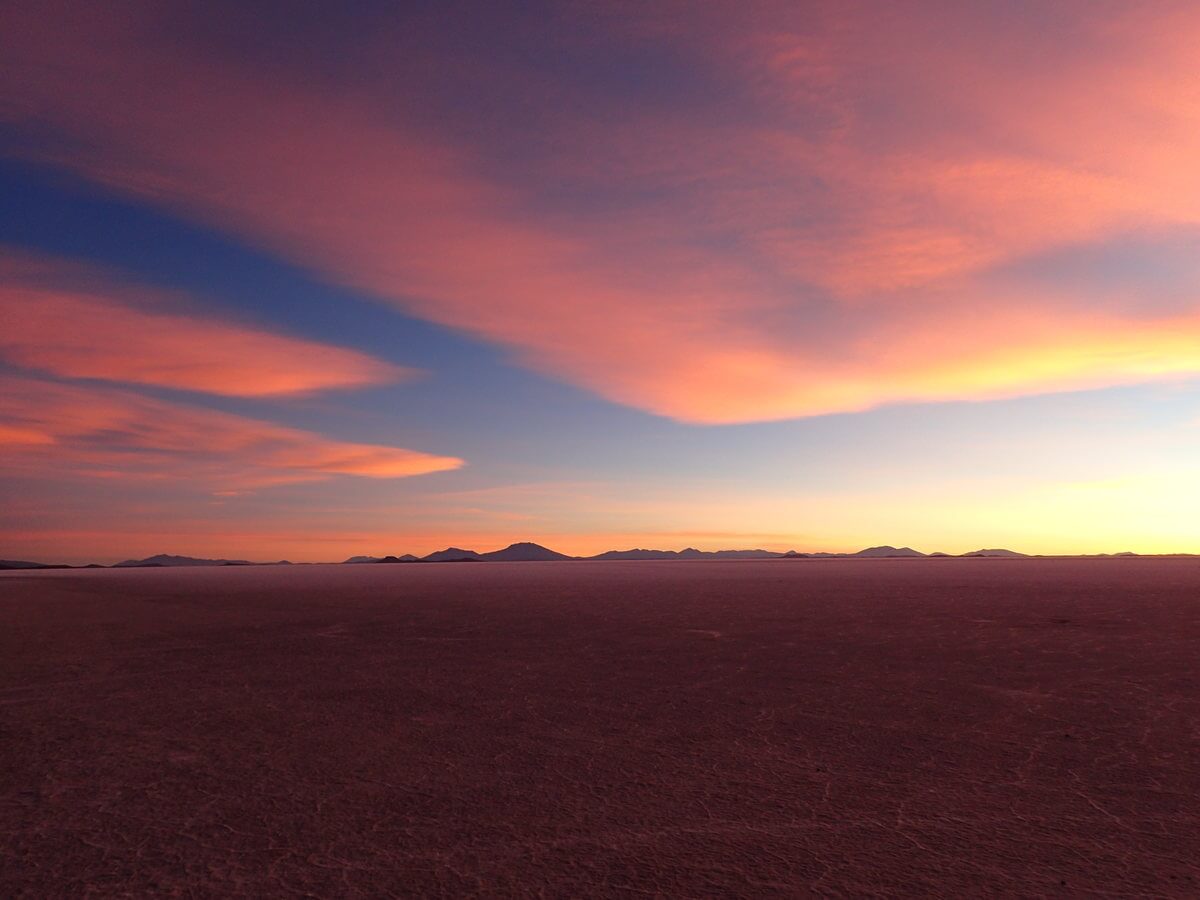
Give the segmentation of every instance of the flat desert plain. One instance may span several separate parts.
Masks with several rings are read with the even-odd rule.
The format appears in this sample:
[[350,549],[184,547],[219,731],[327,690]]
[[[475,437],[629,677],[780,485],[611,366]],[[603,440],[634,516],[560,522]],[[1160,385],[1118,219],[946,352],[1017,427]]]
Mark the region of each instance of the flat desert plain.
[[161,895],[185,896],[583,895],[1008,894],[1200,895],[1200,561],[1184,559],[936,560],[507,563],[60,571],[0,574],[0,896]]

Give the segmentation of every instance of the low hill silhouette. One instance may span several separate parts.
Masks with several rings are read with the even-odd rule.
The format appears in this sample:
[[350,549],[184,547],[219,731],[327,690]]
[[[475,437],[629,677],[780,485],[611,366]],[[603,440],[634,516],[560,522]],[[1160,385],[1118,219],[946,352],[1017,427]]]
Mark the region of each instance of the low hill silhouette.
[[609,550],[588,558],[595,560],[658,560],[665,559],[698,558],[704,555],[700,552],[690,548],[680,551],[645,549],[638,548],[627,550]]
[[906,557],[913,558],[926,556],[924,554],[909,547],[902,547],[898,548],[886,545],[863,549],[851,555],[856,557],[871,558],[893,558]]
[[431,553],[422,558],[422,561],[429,562],[438,562],[472,560],[479,560],[482,556],[475,551],[452,547],[450,547],[444,550]]
[[835,559],[858,558],[925,558],[926,554],[908,547],[895,547],[888,545],[881,545],[850,553],[817,552],[807,553],[799,553],[795,551],[789,551],[785,554],[774,554],[778,556],[790,559]]
[[115,564],[113,568],[142,567],[191,567],[241,565],[256,565],[254,563],[244,560],[209,559],[163,554],[159,554],[139,560],[126,560]]
[[15,560],[0,560],[0,570],[46,569],[61,569],[72,568],[72,566],[61,564],[51,564],[27,561]]
[[681,551],[646,549],[637,548],[628,550],[613,550],[585,558],[595,560],[650,560],[723,559],[761,559],[781,557],[786,554],[758,549],[736,550],[702,551],[692,548],[687,548]]
[[479,555],[481,559],[492,561],[558,561],[569,560],[574,558],[531,542],[514,543],[503,549]]

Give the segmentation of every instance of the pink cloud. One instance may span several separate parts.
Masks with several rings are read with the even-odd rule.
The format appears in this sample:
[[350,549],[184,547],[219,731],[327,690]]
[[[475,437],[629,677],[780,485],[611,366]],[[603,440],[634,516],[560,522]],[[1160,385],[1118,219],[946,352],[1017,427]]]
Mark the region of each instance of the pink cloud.
[[692,422],[736,422],[863,409],[890,402],[981,398],[1148,380],[1198,372],[1196,315],[1154,316],[1135,291],[1097,313],[1086,296],[1046,288],[1000,297],[987,273],[1024,258],[1145,229],[1191,228],[1200,222],[1200,122],[1193,59],[1200,14],[1183,6],[1127,13],[1064,5],[1073,41],[1042,54],[1037,21],[1024,28],[975,8],[756,5],[717,4],[695,17],[625,10],[605,27],[683,48],[755,106],[754,116],[714,115],[707,108],[640,114],[632,104],[615,122],[559,110],[531,149],[530,169],[589,198],[624,191],[634,198],[602,212],[546,206],[530,170],[495,174],[472,148],[414,125],[386,90],[389,61],[375,46],[362,48],[380,79],[336,90],[284,65],[269,71],[172,39],[152,6],[131,5],[125,15],[55,16],[41,8],[14,16],[0,43],[0,110],[9,120],[59,130],[68,140],[43,156],[226,229],[414,314],[504,344],[523,363],[622,403]]
[[75,475],[93,478],[181,480],[227,490],[320,479],[343,474],[375,478],[398,478],[451,470],[464,464],[458,459],[399,448],[332,440],[310,432],[209,409],[159,400],[116,389],[61,384],[30,378],[0,376],[0,464],[8,473]]
[[119,284],[109,275],[52,260],[7,252],[0,246],[0,357],[16,365],[64,376],[153,385],[222,395],[247,397],[297,394],[391,382],[413,376],[413,372],[350,350],[296,338],[275,335],[261,329],[179,311],[177,299],[154,294],[143,288]]

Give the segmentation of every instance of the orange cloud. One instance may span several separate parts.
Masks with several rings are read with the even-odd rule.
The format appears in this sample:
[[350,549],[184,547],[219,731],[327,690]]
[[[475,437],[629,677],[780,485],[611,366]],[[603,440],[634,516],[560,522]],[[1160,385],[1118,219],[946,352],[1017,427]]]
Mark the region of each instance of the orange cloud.
[[63,376],[162,386],[222,395],[249,397],[296,394],[385,383],[412,376],[413,372],[350,350],[301,339],[275,335],[260,329],[169,310],[178,303],[140,288],[124,286],[97,272],[5,251],[0,246],[0,357],[14,364]]
[[[1193,58],[1200,13],[1185,7],[1121,13],[1082,6],[1064,11],[1072,40],[1065,46],[1032,15],[1026,28],[969,4],[939,12],[850,4],[763,4],[717,4],[695,17],[623,10],[602,27],[689,50],[691,64],[745,101],[746,109],[686,106],[647,113],[631,102],[613,116],[590,118],[585,104],[558,104],[540,136],[525,136],[529,160],[501,173],[478,149],[416,127],[389,90],[387,40],[360,49],[381,77],[339,91],[278,60],[268,74],[243,57],[203,50],[155,5],[130,4],[124,14],[54,16],[42,6],[11,16],[0,44],[0,116],[63,136],[40,154],[97,180],[187,212],[425,318],[499,342],[525,364],[630,406],[692,422],[738,422],[863,409],[890,402],[981,398],[1124,383],[1198,372],[1195,305],[1187,313],[1155,314],[1140,291],[1112,298],[1099,313],[1087,293],[1034,285],[1020,295],[1001,296],[988,279],[1004,266],[1062,249],[1147,231],[1200,226],[1200,115]],[[604,204],[555,205],[553,187],[586,198],[629,198]],[[553,89],[532,77],[522,88],[555,104]]]
[[375,478],[398,478],[457,469],[464,464],[458,459],[405,449],[332,440],[316,434],[214,410],[159,400],[120,390],[56,383],[29,378],[1,377],[0,382],[0,467],[11,473],[72,473],[89,477],[166,479],[217,485],[225,489],[321,479],[346,474]]

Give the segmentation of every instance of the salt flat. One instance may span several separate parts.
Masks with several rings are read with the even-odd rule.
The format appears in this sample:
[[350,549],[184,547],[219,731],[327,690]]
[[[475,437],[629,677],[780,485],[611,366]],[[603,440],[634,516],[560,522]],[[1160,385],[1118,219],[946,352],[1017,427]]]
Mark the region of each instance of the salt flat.
[[1200,877],[1200,561],[1183,559],[1033,560],[942,559],[725,562],[589,562],[0,572],[0,895],[9,896],[172,893],[184,896],[709,893],[756,896],[804,892],[944,894],[991,892],[1197,895]]

